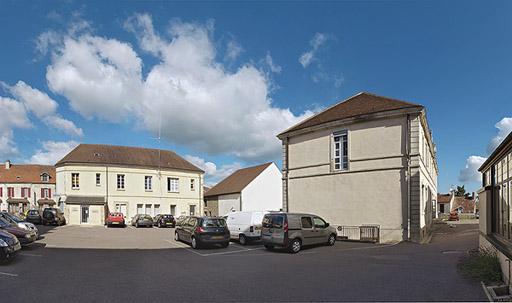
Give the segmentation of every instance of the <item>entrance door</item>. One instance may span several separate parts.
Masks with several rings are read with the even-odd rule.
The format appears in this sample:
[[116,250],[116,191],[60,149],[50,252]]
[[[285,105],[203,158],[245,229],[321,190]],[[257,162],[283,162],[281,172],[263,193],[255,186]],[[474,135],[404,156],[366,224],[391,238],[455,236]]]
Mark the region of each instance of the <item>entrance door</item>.
[[439,204],[439,209],[440,213],[443,213],[444,215],[445,211],[445,205],[443,204]]
[[81,206],[81,223],[89,223],[89,206],[83,206],[85,205]]

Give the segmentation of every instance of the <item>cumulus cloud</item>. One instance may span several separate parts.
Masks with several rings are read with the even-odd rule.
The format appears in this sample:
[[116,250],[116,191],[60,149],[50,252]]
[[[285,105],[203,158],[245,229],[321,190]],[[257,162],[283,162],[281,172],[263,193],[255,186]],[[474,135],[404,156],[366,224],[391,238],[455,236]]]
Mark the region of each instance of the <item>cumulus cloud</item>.
[[25,108],[20,102],[10,98],[0,97],[0,112],[4,114],[0,119],[0,157],[4,158],[16,155],[19,153],[14,140],[13,128],[19,128],[24,129],[32,126]]
[[471,156],[467,158],[465,167],[460,171],[459,176],[459,181],[462,182],[480,182],[481,180],[481,174],[482,173],[478,172],[478,168],[484,163],[487,158],[486,158],[479,156]]
[[85,34],[65,37],[62,44],[53,53],[51,65],[47,69],[47,81],[51,90],[66,97],[74,110],[88,118],[95,117],[115,122],[132,117],[140,127],[156,134],[161,126],[162,137],[172,142],[211,154],[228,154],[244,160],[258,160],[279,157],[280,141],[274,136],[281,131],[309,116],[311,112],[295,115],[288,109],[276,107],[273,103],[268,89],[271,85],[263,72],[251,64],[244,64],[231,73],[217,59],[217,49],[213,39],[213,23],[201,24],[173,21],[163,36],[154,29],[151,15],[137,14],[126,21],[123,27],[136,36],[140,48],[157,58],[157,63],[149,68],[146,77],[142,75],[142,61],[130,44],[114,39]]
[[488,153],[492,153],[496,147],[498,147],[501,142],[512,132],[512,117],[505,117],[497,123],[496,122],[495,126],[498,130],[498,134],[492,139],[488,147]]
[[299,56],[299,61],[301,65],[305,68],[307,67],[316,59],[315,56],[318,50],[327,40],[327,35],[323,33],[315,33],[314,37],[310,40],[310,49],[301,54],[300,58]]
[[237,170],[242,168],[241,164],[237,162],[231,164],[227,164],[220,166],[222,167],[217,167],[216,163],[206,161],[199,157],[190,155],[186,155],[184,158],[200,168],[205,171],[205,183],[208,185],[213,185],[217,183],[233,173]]
[[7,86],[8,89],[17,100],[25,106],[24,107],[47,125],[70,135],[77,136],[82,136],[84,132],[71,121],[63,118],[57,112],[58,103],[52,99],[45,93],[33,88],[22,81],[18,81],[15,86]]
[[62,142],[52,141],[46,141],[42,143],[42,148],[37,150],[31,157],[29,161],[31,163],[38,164],[53,165],[61,159],[79,144],[78,142],[74,141],[66,141]]
[[226,58],[228,60],[234,60],[239,57],[240,54],[242,53],[243,49],[236,41],[232,40],[231,40],[227,43]]

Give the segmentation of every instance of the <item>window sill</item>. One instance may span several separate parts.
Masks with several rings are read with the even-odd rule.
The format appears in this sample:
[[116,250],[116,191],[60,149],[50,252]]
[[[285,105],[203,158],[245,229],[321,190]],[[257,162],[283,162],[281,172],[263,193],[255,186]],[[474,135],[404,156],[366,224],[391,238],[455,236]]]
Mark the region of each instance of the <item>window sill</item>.
[[145,190],[145,192],[153,192],[153,190]]
[[179,191],[169,191],[166,193],[179,193]]
[[125,189],[117,188],[117,191],[125,191]]
[[78,187],[76,188],[70,188],[73,190],[79,190],[81,188]]

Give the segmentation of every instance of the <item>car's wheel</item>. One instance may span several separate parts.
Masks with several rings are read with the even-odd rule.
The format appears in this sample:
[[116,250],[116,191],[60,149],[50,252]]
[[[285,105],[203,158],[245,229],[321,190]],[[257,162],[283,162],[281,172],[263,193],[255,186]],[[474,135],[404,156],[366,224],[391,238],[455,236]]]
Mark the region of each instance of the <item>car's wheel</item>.
[[245,235],[241,234],[239,236],[239,243],[242,245],[246,245],[247,243],[247,239]]
[[139,228],[139,224],[138,221],[135,225],[136,228]]
[[270,245],[264,245],[264,247],[268,250],[273,250],[274,248],[274,246]]
[[191,240],[191,245],[193,249],[197,249],[199,246],[197,241],[195,237],[192,237]]
[[175,240],[176,241],[180,241],[179,235],[176,231],[175,234],[174,238]]
[[290,243],[289,247],[289,251],[292,253],[298,253],[301,249],[301,243],[300,239],[293,239]]
[[326,243],[330,246],[333,246],[335,244],[336,240],[336,236],[335,234],[331,234],[328,239],[328,243]]
[[222,247],[225,248],[227,248],[229,245],[229,241],[222,243]]

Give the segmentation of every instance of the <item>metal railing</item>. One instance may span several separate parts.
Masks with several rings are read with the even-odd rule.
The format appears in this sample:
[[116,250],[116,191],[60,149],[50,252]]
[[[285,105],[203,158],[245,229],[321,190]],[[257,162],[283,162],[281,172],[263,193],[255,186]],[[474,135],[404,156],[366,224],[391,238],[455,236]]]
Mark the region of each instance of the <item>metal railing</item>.
[[338,237],[340,240],[368,242],[379,243],[380,239],[380,226],[376,225],[363,225],[361,226],[338,226],[337,229],[338,233]]

